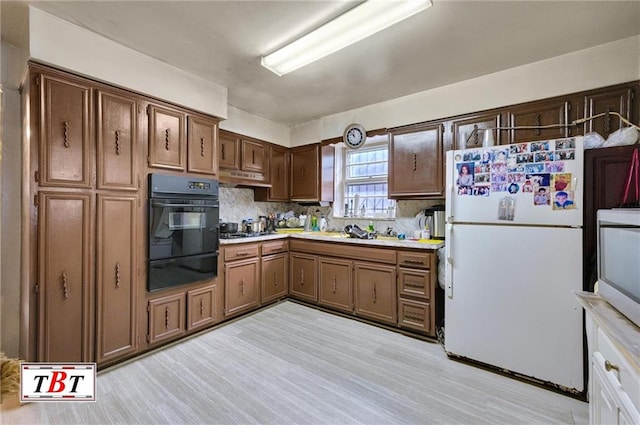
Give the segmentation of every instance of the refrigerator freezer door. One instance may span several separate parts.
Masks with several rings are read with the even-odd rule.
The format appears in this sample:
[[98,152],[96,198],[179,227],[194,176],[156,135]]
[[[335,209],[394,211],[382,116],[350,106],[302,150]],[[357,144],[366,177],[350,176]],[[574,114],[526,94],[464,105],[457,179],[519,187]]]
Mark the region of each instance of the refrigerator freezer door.
[[[516,145],[506,145],[480,149],[449,151],[446,158],[446,186],[447,194],[446,216],[448,222],[463,223],[490,223],[562,226],[582,226],[583,212],[583,165],[584,157],[582,137],[571,138],[576,148],[571,150],[574,159],[531,163],[516,163],[517,154],[508,154],[505,164],[511,164],[500,173],[494,173],[493,163],[483,163],[483,159],[488,152],[495,156],[495,152],[510,152],[512,147],[529,146],[533,143],[523,143]],[[537,187],[537,179],[544,178],[547,185],[545,189],[552,203],[556,192],[554,185],[549,184],[556,174],[571,175],[570,179],[564,183],[573,196],[574,206],[570,209],[553,209],[552,205],[534,205],[534,192],[524,192],[524,186]],[[460,173],[459,168],[465,163],[472,169],[473,189],[464,190],[468,194],[460,194],[459,181]],[[515,203],[513,220],[499,220],[500,200],[509,196]],[[496,185],[506,189],[512,179],[519,189],[515,193],[494,190]],[[514,167],[524,168],[530,166],[540,166],[543,172],[516,172]],[[483,197],[476,192],[479,188],[488,189]],[[503,179],[506,183],[494,185],[493,180]],[[555,147],[555,141],[548,141],[548,145]],[[552,155],[566,151],[551,151]],[[551,172],[560,169],[562,172]]]
[[513,226],[456,225],[448,233],[447,245],[452,263],[447,269],[447,285],[451,285],[445,297],[445,348],[447,352],[576,390],[583,391],[583,345],[582,312],[571,291],[582,289],[582,234],[580,229]]

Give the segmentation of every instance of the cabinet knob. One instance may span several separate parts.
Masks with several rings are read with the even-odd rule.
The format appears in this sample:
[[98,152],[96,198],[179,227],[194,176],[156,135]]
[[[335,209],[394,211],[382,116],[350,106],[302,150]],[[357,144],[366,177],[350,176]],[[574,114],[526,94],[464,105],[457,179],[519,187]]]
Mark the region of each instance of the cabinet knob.
[[612,370],[619,371],[619,366],[611,363],[609,360],[605,360],[605,367],[606,371],[610,371]]

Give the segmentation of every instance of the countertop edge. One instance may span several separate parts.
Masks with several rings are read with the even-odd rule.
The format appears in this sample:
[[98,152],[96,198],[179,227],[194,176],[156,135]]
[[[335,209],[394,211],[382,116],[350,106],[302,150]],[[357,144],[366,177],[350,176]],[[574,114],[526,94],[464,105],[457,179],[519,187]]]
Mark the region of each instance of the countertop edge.
[[405,248],[429,250],[436,250],[444,246],[444,241],[439,243],[426,243],[408,240],[397,240],[399,241],[373,239],[369,240],[352,238],[320,235],[313,234],[313,232],[304,232],[300,233],[291,233],[275,234],[244,238],[220,240],[220,246],[249,243],[288,238],[291,239],[300,239],[313,240],[325,242],[346,243],[370,246],[374,246],[400,248]]
[[574,291],[574,294],[582,306],[593,318],[599,326],[606,330],[613,342],[621,351],[624,357],[637,372],[640,372],[640,329],[598,294],[582,291]]

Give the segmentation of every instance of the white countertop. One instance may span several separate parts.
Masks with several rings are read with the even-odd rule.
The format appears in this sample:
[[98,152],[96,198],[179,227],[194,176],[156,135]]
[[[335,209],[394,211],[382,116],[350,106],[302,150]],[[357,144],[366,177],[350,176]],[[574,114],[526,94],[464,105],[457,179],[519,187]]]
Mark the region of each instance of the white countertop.
[[343,243],[372,246],[434,250],[438,249],[444,246],[444,241],[424,240],[426,241],[408,240],[409,239],[402,240],[390,237],[380,237],[376,239],[367,240],[350,238],[339,233],[321,232],[303,232],[299,233],[278,233],[261,236],[232,239],[220,239],[220,245],[227,245],[256,242],[287,238],[296,239],[304,239],[328,242]]

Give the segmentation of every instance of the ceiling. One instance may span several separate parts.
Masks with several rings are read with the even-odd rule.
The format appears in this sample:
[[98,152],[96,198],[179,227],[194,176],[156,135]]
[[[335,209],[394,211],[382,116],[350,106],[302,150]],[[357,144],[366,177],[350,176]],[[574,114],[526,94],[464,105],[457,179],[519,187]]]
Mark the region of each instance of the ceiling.
[[640,34],[640,1],[451,1],[433,0],[433,7],[351,46],[284,76],[278,77],[260,65],[260,57],[358,4],[352,1],[53,1],[8,2],[2,0],[2,38],[13,44],[20,44],[16,19],[28,3],[131,48],[228,88],[228,103],[235,107],[280,123],[291,125],[468,79]]

